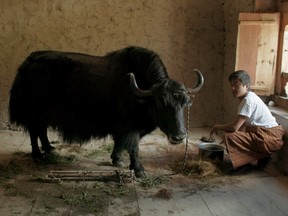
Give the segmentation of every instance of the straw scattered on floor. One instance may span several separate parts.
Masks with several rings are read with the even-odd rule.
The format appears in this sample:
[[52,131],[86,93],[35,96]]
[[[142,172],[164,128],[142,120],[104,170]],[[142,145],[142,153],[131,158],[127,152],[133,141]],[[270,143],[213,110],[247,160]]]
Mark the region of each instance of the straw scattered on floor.
[[214,176],[219,175],[219,171],[217,167],[212,161],[196,160],[187,160],[185,164],[183,161],[177,161],[171,165],[171,168],[176,172],[178,172],[190,177],[203,178],[210,176]]

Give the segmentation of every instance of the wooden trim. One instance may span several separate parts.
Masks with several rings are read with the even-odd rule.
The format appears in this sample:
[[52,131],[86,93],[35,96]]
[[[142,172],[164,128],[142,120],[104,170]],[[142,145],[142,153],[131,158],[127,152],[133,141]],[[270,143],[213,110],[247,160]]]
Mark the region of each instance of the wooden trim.
[[269,88],[266,86],[251,86],[252,91],[253,90],[262,91],[269,91]]
[[242,25],[272,25],[276,24],[276,21],[274,20],[268,21],[264,20],[266,21],[252,20],[250,20],[246,21],[248,20],[244,21],[244,20],[238,22]]

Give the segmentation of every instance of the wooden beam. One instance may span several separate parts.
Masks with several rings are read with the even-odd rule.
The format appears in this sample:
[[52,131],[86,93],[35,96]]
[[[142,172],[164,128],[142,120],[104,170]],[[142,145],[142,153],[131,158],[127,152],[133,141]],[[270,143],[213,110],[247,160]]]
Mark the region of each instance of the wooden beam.
[[247,21],[241,20],[243,21],[238,21],[242,24],[240,25],[271,25],[276,24],[276,21],[274,20],[267,20],[263,21],[255,20],[245,20]]

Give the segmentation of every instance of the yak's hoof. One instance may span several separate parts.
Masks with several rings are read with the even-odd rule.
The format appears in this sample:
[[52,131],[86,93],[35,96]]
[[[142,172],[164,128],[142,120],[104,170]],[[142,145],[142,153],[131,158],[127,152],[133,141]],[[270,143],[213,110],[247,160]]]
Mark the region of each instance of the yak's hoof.
[[118,159],[118,161],[114,161],[112,162],[114,166],[115,166],[119,168],[124,168],[125,167],[125,163],[124,165],[123,161],[119,161]]
[[46,154],[48,154],[55,150],[55,147],[50,146],[48,147],[44,147],[40,148],[44,151],[45,151]]
[[138,178],[142,178],[142,179],[147,177],[144,171],[142,170],[138,171],[135,171],[135,176]]
[[38,162],[43,160],[43,154],[41,152],[33,153],[32,151],[32,157],[35,162]]

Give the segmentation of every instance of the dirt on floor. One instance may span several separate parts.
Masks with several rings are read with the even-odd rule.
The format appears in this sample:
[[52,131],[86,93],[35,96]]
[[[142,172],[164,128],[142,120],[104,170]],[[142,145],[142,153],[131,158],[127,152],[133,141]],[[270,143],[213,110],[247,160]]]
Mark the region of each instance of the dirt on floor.
[[[29,211],[31,215],[128,215],[132,216],[140,214],[137,202],[138,196],[151,197],[157,199],[170,200],[173,196],[173,187],[189,187],[192,194],[200,190],[208,190],[219,185],[236,183],[236,179],[230,178],[219,170],[219,166],[214,162],[199,160],[197,147],[190,144],[187,152],[184,145],[174,146],[165,143],[159,144],[155,140],[143,142],[140,146],[140,152],[141,160],[146,170],[147,178],[141,179],[136,179],[128,168],[120,170],[112,166],[110,156],[113,145],[109,140],[96,145],[91,144],[82,146],[78,145],[67,145],[57,141],[51,143],[55,148],[54,152],[45,156],[42,161],[34,162],[29,152],[23,151],[14,152],[12,158],[8,164],[0,165],[0,189],[2,197],[1,213],[6,212],[10,215],[22,215],[23,211]],[[128,166],[128,155],[124,154]]]

